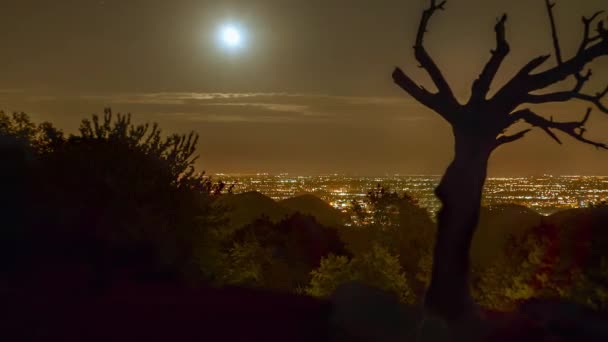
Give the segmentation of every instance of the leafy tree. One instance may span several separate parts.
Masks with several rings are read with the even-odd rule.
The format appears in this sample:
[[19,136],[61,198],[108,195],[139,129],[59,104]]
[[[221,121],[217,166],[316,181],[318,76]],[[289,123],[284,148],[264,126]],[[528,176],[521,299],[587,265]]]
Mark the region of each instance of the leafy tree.
[[36,155],[53,147],[58,141],[62,141],[64,135],[49,123],[34,124],[25,113],[14,113],[10,115],[0,111],[0,166],[0,187],[2,191],[0,198],[0,216],[2,220],[0,224],[0,274],[10,275],[19,270],[21,263],[25,262],[24,257],[30,253],[27,242],[28,238],[24,223],[31,214],[25,209],[30,199],[26,190],[29,185],[28,176],[31,162]]
[[223,271],[222,276],[220,280],[220,284],[231,284],[251,286],[256,287],[266,285],[264,277],[265,270],[273,263],[271,252],[268,248],[263,248],[258,241],[253,240],[242,243],[234,242],[227,253],[228,259],[224,266],[226,267]]
[[9,115],[4,112],[0,111],[0,136],[11,137],[16,143],[20,143],[28,154],[49,152],[65,141],[64,135],[62,131],[56,128],[50,122],[44,122],[37,125],[31,121],[28,115],[22,112]]
[[398,225],[399,211],[399,203],[402,199],[398,194],[387,189],[378,184],[376,189],[369,191],[367,195],[367,201],[372,209],[372,222],[377,228],[384,229],[390,229],[390,228]]
[[414,297],[404,273],[399,263],[398,257],[390,253],[389,251],[378,244],[375,244],[370,252],[350,260],[344,256],[337,256],[331,255],[321,261],[320,267],[316,270],[312,271],[312,278],[309,287],[305,290],[308,295],[319,297],[326,297],[332,294],[338,286],[347,282],[356,280],[370,286],[382,289],[395,295],[404,303],[410,303],[414,301]]
[[418,271],[416,274],[416,278],[426,289],[430,283],[431,278],[432,260],[432,254],[429,247],[429,249],[423,252],[420,257],[418,263]]
[[586,302],[581,296],[583,292],[584,282],[582,264],[578,263],[567,255],[557,226],[544,223],[531,229],[521,236],[511,236],[505,250],[506,258],[502,258],[486,269],[473,271],[473,294],[478,303],[483,306],[499,310],[512,310],[524,301],[533,297],[548,298],[559,298],[575,300],[579,302]]
[[606,224],[608,217],[608,210],[604,205],[600,204],[588,209],[584,209],[580,210],[581,215],[575,221],[571,223],[573,234],[567,236],[567,242],[573,245],[572,251],[571,264],[580,265],[581,271],[575,279],[575,285],[570,295],[571,299],[577,302],[589,305],[597,309],[605,310],[608,306],[608,231],[606,228]]
[[430,257],[434,240],[435,229],[427,211],[419,206],[416,200],[406,193],[401,195],[379,185],[376,189],[370,190],[365,199],[365,203],[369,209],[369,213],[364,211],[354,214],[362,218],[357,222],[367,222],[367,224],[354,224],[341,230],[340,233],[348,248],[356,256],[362,255],[372,250],[374,244],[379,244],[394,254],[399,256],[399,260],[415,293],[421,295],[426,285],[424,281],[430,271],[431,261]]
[[311,271],[319,266],[323,257],[331,254],[342,255],[349,255],[339,238],[336,230],[319,224],[313,217],[296,213],[275,224],[267,217],[263,217],[235,232],[230,239],[226,240],[225,251],[229,256],[224,270],[228,274],[220,276],[220,283],[229,283],[278,289],[286,291],[295,291],[309,283]]
[[311,272],[312,276],[310,287],[305,289],[305,293],[317,297],[328,297],[333,293],[340,284],[346,283],[355,279],[357,275],[352,266],[351,261],[348,257],[344,256],[329,255],[328,257],[322,259],[319,268]]
[[22,190],[28,193],[29,211],[37,213],[27,223],[34,260],[41,258],[56,265],[71,263],[85,263],[101,281],[110,280],[122,268],[141,277],[158,276],[188,279],[202,279],[201,265],[197,261],[198,244],[202,243],[209,230],[224,223],[222,209],[213,205],[215,199],[224,188],[224,184],[216,184],[203,174],[196,173],[193,166],[196,156],[194,155],[198,137],[194,134],[163,137],[157,124],[134,125],[129,115],[114,115],[108,108],[102,118],[93,115],[92,120],[83,120],[78,134],[66,138],[49,124],[34,125],[25,114],[2,119],[4,130],[27,143],[34,154],[28,173],[30,187]]
[[531,286],[530,281],[533,272],[532,267],[527,261],[519,262],[511,262],[501,259],[489,267],[479,270],[473,269],[472,276],[472,294],[477,303],[483,307],[500,311],[509,311],[515,309],[518,303],[532,297],[536,294],[535,289]]
[[597,310],[601,310],[605,312],[608,307],[608,282],[605,281],[608,279],[608,259],[604,257],[599,260],[599,265],[590,269],[585,270],[577,275],[574,285],[569,294],[568,298],[574,301],[591,307]]

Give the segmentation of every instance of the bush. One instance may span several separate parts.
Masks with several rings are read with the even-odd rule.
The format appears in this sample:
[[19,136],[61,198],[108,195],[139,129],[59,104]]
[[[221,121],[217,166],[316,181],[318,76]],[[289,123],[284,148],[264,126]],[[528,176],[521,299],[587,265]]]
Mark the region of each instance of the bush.
[[306,290],[307,294],[317,297],[326,297],[332,294],[336,289],[340,285],[350,281],[359,281],[364,284],[384,290],[397,296],[402,303],[413,303],[414,297],[404,273],[403,273],[397,256],[391,254],[384,248],[377,244],[375,244],[370,252],[350,260],[344,256],[336,256],[332,255],[322,260],[320,267],[312,272],[312,279],[309,286]]
[[219,285],[226,283],[253,286],[259,286],[293,292],[306,285],[310,282],[310,272],[319,266],[323,258],[331,254],[340,255],[349,255],[338,237],[337,231],[333,228],[326,227],[318,223],[313,217],[296,213],[277,223],[272,222],[268,217],[263,217],[237,231],[225,240],[224,253],[226,262],[221,272],[226,272],[218,277]]
[[27,165],[27,185],[17,191],[28,198],[25,211],[37,214],[22,220],[20,229],[28,236],[25,248],[29,251],[30,266],[44,268],[54,265],[78,264],[87,266],[99,279],[111,280],[118,271],[147,277],[155,274],[175,278],[200,278],[202,274],[195,253],[210,229],[223,224],[223,212],[212,204],[223,188],[223,184],[215,184],[207,177],[194,171],[195,151],[198,138],[195,134],[162,136],[157,124],[133,125],[129,115],[114,115],[108,108],[102,118],[95,116],[90,120],[83,120],[78,134],[65,138],[61,132],[47,123],[34,125],[25,114],[0,115],[0,132],[20,141],[29,158]]

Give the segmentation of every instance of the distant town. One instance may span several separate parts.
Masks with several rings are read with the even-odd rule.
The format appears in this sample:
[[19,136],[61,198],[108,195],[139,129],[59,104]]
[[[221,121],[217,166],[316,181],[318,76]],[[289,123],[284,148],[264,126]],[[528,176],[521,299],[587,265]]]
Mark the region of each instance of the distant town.
[[[379,177],[358,177],[339,175],[309,176],[301,176],[286,174],[271,175],[267,174],[241,175],[228,174],[216,174],[215,178],[229,184],[234,184],[233,193],[257,191],[276,200],[281,200],[306,193],[313,194],[327,202],[335,208],[346,212],[351,208],[353,201],[361,201],[370,190],[380,185],[385,188],[401,193],[405,192],[417,199],[419,204],[433,214],[438,211],[440,204],[432,192],[440,180],[440,176],[406,175],[399,175]],[[546,176],[507,178],[489,178],[486,183],[483,201],[484,206],[511,204],[521,205],[532,209],[543,215],[549,215],[560,210],[586,207],[608,199],[608,176]]]

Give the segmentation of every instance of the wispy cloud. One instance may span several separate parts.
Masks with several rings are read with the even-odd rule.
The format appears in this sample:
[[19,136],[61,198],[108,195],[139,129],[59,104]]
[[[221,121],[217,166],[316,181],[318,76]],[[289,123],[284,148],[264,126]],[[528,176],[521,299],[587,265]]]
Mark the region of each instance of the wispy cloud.
[[170,105],[191,104],[195,102],[209,102],[209,103],[226,101],[243,99],[258,98],[289,97],[297,97],[302,95],[282,93],[207,93],[185,92],[159,92],[157,93],[118,94],[108,95],[88,95],[82,96],[83,99],[98,100],[106,101],[110,103],[123,104],[166,104]]
[[292,117],[284,117],[261,115],[252,116],[250,115],[216,114],[203,115],[193,115],[189,116],[189,121],[200,122],[206,122],[229,123],[235,122],[246,123],[276,123],[297,122],[297,119]]
[[408,98],[392,97],[381,97],[345,96],[335,95],[276,92],[263,93],[249,92],[239,93],[173,92],[156,92],[154,93],[116,94],[108,95],[86,95],[82,96],[83,99],[102,100],[112,103],[160,104],[188,104],[194,102],[218,102],[240,100],[250,100],[255,98],[278,99],[307,99],[330,100],[351,104],[416,104],[413,100]]
[[255,107],[277,112],[293,113],[306,114],[310,109],[310,105],[293,104],[271,103],[256,103],[246,102],[244,103],[219,103],[207,104],[210,106],[227,106],[250,107]]
[[145,93],[98,95],[81,96],[81,100],[102,102],[106,105],[119,107],[123,105],[137,105],[139,110],[145,110],[148,106],[156,112],[162,111],[162,117],[199,122],[257,122],[261,123],[314,122],[371,122],[381,120],[411,121],[424,120],[424,116],[418,115],[418,104],[409,98],[372,96],[349,96],[278,92],[253,92],[231,93],[209,92],[154,92]]
[[239,114],[229,112],[225,113],[221,112],[210,113],[202,112],[165,112],[155,113],[155,116],[165,118],[172,118],[180,121],[199,122],[222,123],[280,123],[297,122],[301,120],[297,116],[281,115],[272,115],[261,113],[254,113],[243,111],[243,113]]

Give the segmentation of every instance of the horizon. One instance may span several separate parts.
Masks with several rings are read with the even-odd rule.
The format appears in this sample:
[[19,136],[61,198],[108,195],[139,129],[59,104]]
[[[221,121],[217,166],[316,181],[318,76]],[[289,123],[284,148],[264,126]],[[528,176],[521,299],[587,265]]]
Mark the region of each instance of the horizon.
[[[205,172],[211,177],[222,176],[234,177],[251,176],[270,176],[274,177],[281,176],[308,177],[322,177],[335,176],[358,177],[376,177],[380,178],[391,177],[442,177],[442,174],[411,174],[401,173],[378,175],[380,174],[364,174],[342,173],[335,172],[331,173],[304,174],[289,172],[236,172],[230,173],[226,172],[210,173]],[[487,179],[492,179],[492,180],[504,178],[506,179],[521,178],[559,177],[567,178],[569,177],[573,178],[580,177],[601,178],[608,177],[608,174],[600,175],[602,174],[529,174],[527,175],[497,176],[488,176]]]

